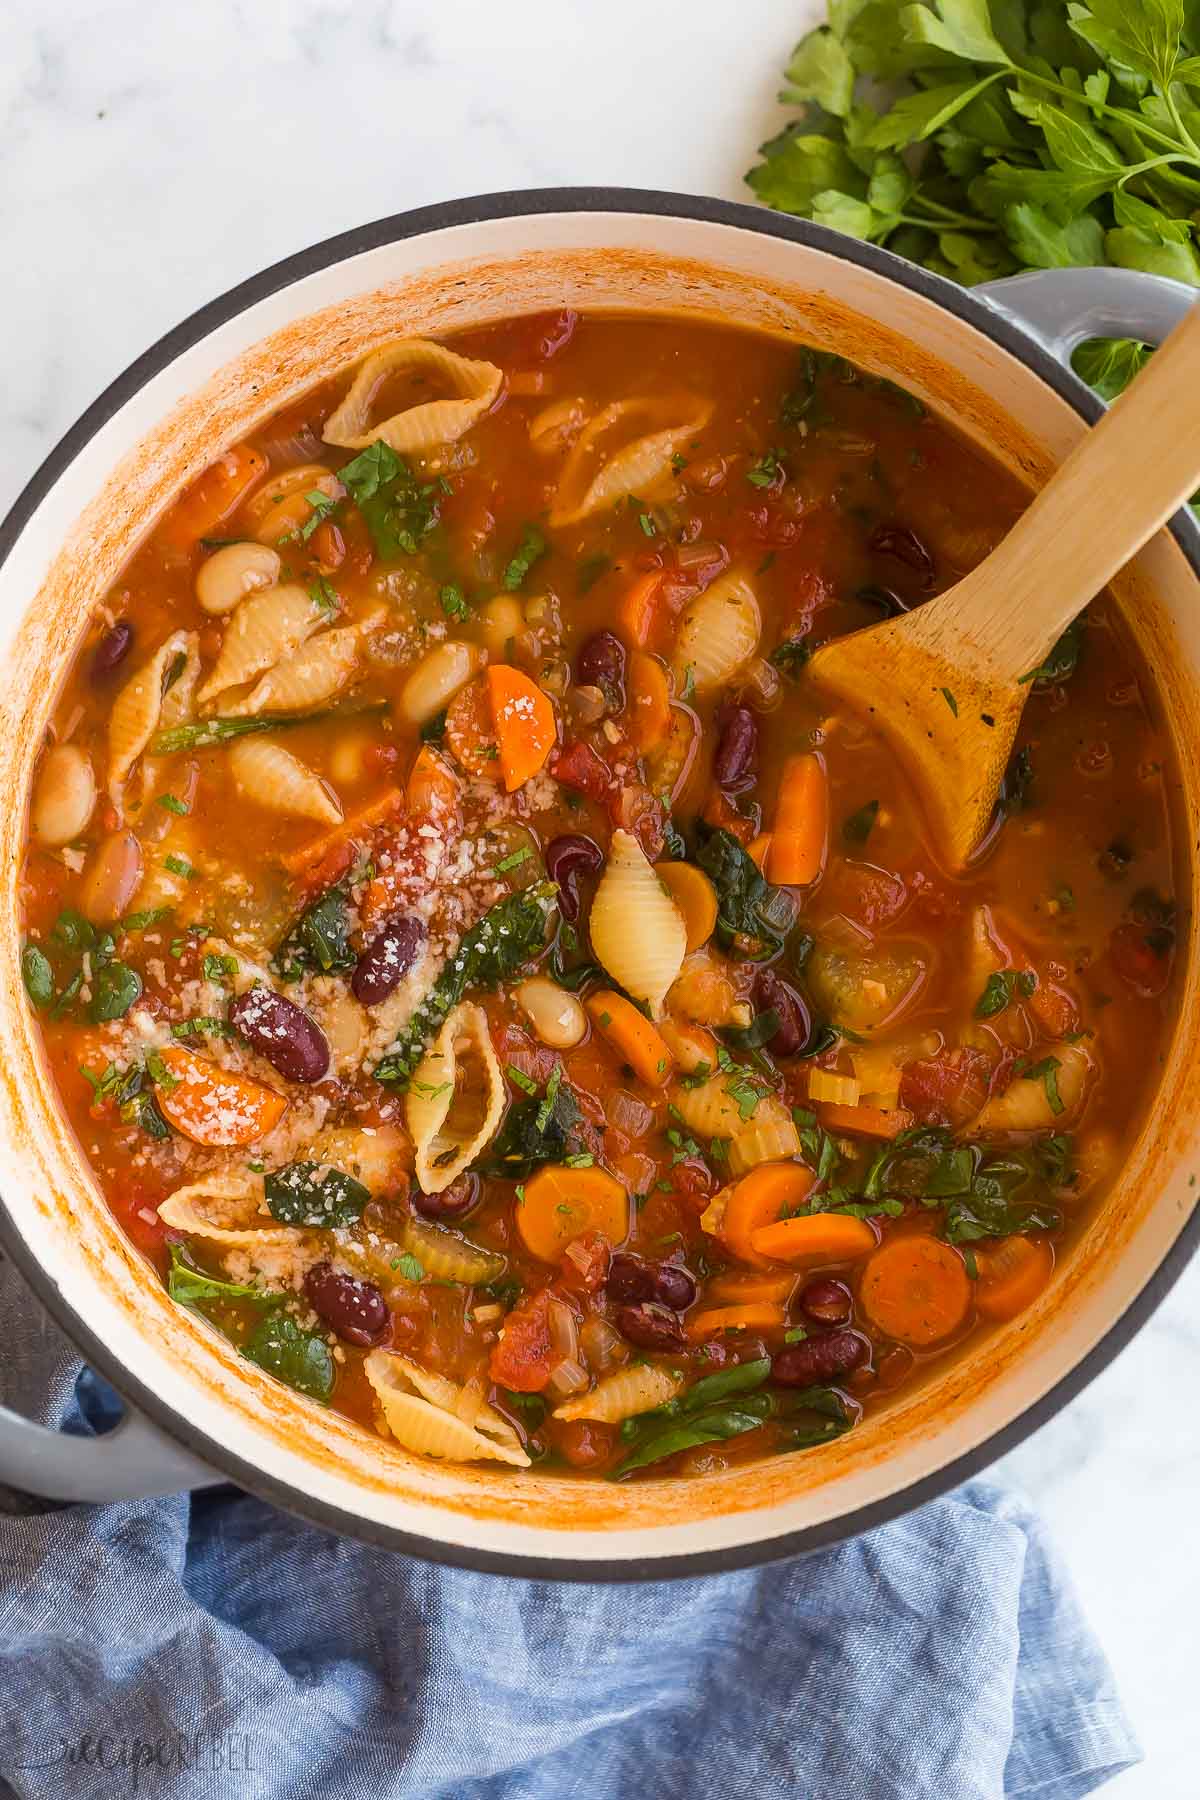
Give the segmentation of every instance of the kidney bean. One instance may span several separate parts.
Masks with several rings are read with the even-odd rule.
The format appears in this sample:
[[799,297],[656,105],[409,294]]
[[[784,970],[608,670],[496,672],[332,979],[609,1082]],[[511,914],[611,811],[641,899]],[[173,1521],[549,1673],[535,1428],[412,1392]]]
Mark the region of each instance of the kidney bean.
[[808,1007],[797,991],[771,969],[762,969],[756,977],[753,992],[755,1009],[760,1013],[773,1010],[779,1014],[780,1025],[765,1047],[772,1055],[782,1058],[797,1055],[810,1037],[811,1023]]
[[359,957],[350,982],[352,993],[366,1007],[378,1005],[392,993],[415,960],[426,934],[423,922],[413,915],[396,913],[387,918]]
[[91,665],[91,675],[93,680],[104,680],[115,670],[129,652],[134,638],[133,626],[123,619],[116,622],[101,638],[93,654]]
[[758,729],[754,715],[748,706],[725,702],[717,714],[718,741],[713,764],[714,779],[721,788],[734,789],[745,783],[751,774],[757,754]]
[[413,1210],[426,1219],[443,1222],[462,1220],[474,1210],[480,1200],[480,1186],[478,1177],[469,1171],[441,1193],[427,1194],[414,1187],[409,1200]]
[[843,1283],[829,1278],[812,1280],[803,1289],[800,1296],[800,1306],[807,1316],[826,1324],[842,1324],[849,1320],[852,1310],[852,1296]]
[[783,1386],[802,1387],[834,1381],[849,1374],[868,1360],[871,1346],[857,1331],[843,1329],[824,1333],[779,1351],[772,1359],[772,1380]]
[[698,1291],[696,1280],[685,1267],[672,1263],[659,1264],[654,1279],[655,1299],[676,1311],[681,1311],[690,1306],[695,1299]]
[[565,834],[553,839],[545,848],[544,861],[548,877],[559,885],[558,905],[563,917],[573,923],[578,919],[581,904],[577,883],[583,876],[598,873],[604,862],[603,852],[593,839],[581,834]]
[[935,566],[933,557],[924,544],[910,528],[895,524],[877,526],[869,541],[872,550],[895,559],[919,575],[925,588],[932,587],[935,579]]
[[611,708],[618,712],[624,704],[626,653],[622,642],[611,631],[603,630],[594,634],[584,643],[577,656],[575,666],[575,678],[578,684],[598,687],[604,694]]
[[686,1341],[682,1324],[675,1312],[654,1300],[637,1304],[620,1306],[616,1311],[615,1324],[625,1338],[638,1347],[649,1350],[672,1350],[682,1348]]
[[390,1315],[382,1293],[374,1284],[334,1269],[327,1261],[308,1269],[304,1279],[304,1291],[307,1299],[323,1322],[345,1341],[364,1348],[378,1343],[387,1333]]
[[605,1287],[608,1298],[616,1302],[639,1302],[653,1300],[660,1297],[656,1293],[656,1277],[654,1268],[642,1258],[628,1252],[617,1252],[612,1255]]
[[230,1020],[241,1037],[287,1079],[304,1084],[319,1082],[327,1074],[330,1061],[329,1043],[314,1019],[289,999],[264,986],[255,986],[237,998],[230,1009]]

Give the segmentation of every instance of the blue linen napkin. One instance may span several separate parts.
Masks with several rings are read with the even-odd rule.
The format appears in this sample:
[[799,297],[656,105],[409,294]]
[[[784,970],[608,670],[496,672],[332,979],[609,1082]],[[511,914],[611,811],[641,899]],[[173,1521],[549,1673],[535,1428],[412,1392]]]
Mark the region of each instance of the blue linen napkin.
[[[1105,1662],[1036,1515],[1017,1497],[979,1481],[855,1541],[778,1567],[634,1587],[527,1582],[444,1569],[328,1535],[232,1488],[164,1500],[0,1517],[0,1795],[30,1800],[172,1795],[172,1800],[642,1800],[1013,1800],[1078,1800],[1140,1757]],[[0,1262],[0,1312],[7,1334],[0,1400],[47,1422],[89,1431],[107,1397],[7,1264]]]

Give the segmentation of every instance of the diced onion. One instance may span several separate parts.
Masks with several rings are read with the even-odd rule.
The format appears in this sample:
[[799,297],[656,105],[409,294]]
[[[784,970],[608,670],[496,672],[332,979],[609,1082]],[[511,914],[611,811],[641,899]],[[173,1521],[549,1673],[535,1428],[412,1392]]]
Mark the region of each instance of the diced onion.
[[579,1336],[581,1353],[586,1363],[595,1375],[602,1376],[627,1360],[630,1353],[628,1344],[607,1320],[597,1315],[592,1315],[582,1325]]
[[641,1099],[623,1088],[616,1088],[609,1094],[606,1104],[608,1122],[616,1129],[632,1140],[642,1140],[654,1125],[654,1111]]
[[564,1358],[553,1367],[547,1386],[547,1391],[555,1397],[565,1399],[585,1391],[590,1385],[591,1378],[585,1368],[576,1359]]
[[553,1347],[564,1360],[576,1360],[578,1352],[578,1328],[576,1318],[570,1307],[563,1301],[555,1297],[550,1300],[547,1313],[549,1333]]

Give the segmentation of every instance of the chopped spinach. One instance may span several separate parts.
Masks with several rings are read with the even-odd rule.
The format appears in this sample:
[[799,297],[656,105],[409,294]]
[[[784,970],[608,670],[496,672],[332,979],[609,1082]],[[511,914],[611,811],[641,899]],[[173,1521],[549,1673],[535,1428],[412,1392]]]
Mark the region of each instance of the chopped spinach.
[[285,1224],[325,1229],[347,1226],[359,1220],[370,1197],[368,1188],[349,1174],[327,1165],[309,1161],[299,1161],[277,1170],[267,1176],[264,1184],[267,1206],[273,1218]]
[[290,982],[299,980],[306,971],[315,970],[325,974],[341,972],[354,967],[357,959],[349,946],[348,893],[345,887],[338,885],[328,889],[302,912],[274,954],[273,964],[281,979]]
[[50,961],[35,944],[27,943],[22,951],[21,964],[23,981],[29,998],[33,1005],[40,1010],[50,1005],[54,997],[54,977]]
[[770,1374],[770,1359],[763,1357],[701,1379],[682,1395],[625,1423],[621,1434],[633,1446],[612,1474],[617,1480],[686,1449],[727,1439],[758,1427],[776,1408],[772,1395],[759,1391]]
[[322,1337],[302,1330],[287,1314],[275,1312],[264,1318],[241,1351],[245,1357],[296,1390],[320,1401],[328,1401],[334,1386],[334,1361],[328,1345]]
[[89,1017],[93,1023],[101,1023],[118,1019],[125,1015],[141,995],[143,988],[142,980],[136,971],[119,961],[113,960],[94,972],[92,984],[92,996],[89,1007]]
[[[565,1163],[570,1156],[578,1152],[579,1140],[574,1134],[583,1117],[572,1092],[560,1077],[552,1094],[548,1086],[545,1096],[540,1095],[534,1083],[532,1095],[510,1106],[501,1131],[474,1167],[483,1175],[522,1181],[545,1163]],[[516,1083],[524,1090],[528,1077]]]
[[428,1043],[453,1007],[472,989],[494,987],[544,949],[547,921],[558,885],[547,881],[516,891],[495,905],[461,940],[404,1033],[374,1070],[377,1081],[406,1087]]
[[765,960],[777,952],[795,921],[797,909],[793,896],[786,890],[768,883],[736,837],[719,827],[709,834],[693,859],[713,883],[718,899],[717,938],[723,948],[735,948],[740,956],[749,960]]
[[285,1296],[249,1285],[222,1281],[207,1274],[193,1264],[182,1246],[173,1243],[170,1247],[171,1262],[168,1277],[168,1291],[171,1298],[181,1304],[192,1305],[208,1301],[248,1301],[272,1306],[281,1302]]

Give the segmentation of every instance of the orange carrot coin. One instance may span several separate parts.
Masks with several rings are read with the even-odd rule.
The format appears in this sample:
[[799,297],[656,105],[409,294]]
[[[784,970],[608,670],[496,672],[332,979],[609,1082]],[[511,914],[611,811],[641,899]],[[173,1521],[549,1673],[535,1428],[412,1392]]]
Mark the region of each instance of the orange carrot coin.
[[926,1348],[944,1341],[963,1325],[970,1309],[972,1285],[962,1255],[950,1245],[928,1235],[907,1235],[890,1239],[869,1260],[860,1283],[860,1300],[871,1321],[887,1336],[916,1348]]

